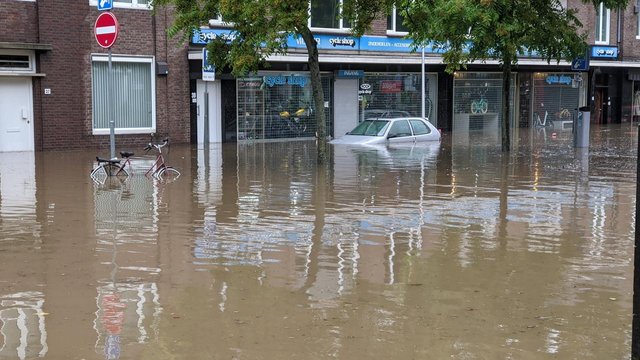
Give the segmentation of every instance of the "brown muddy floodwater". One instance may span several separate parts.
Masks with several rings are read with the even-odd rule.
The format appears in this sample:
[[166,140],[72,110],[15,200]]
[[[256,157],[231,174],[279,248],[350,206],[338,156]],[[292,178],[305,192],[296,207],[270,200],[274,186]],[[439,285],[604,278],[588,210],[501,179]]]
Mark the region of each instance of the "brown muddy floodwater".
[[334,161],[324,169],[316,166],[313,142],[268,143],[212,145],[208,150],[172,145],[167,161],[183,172],[177,180],[166,184],[143,176],[149,158],[133,157],[134,175],[125,179],[110,178],[102,185],[89,178],[95,151],[0,154],[0,359],[627,359],[630,355],[637,146],[638,129],[629,125],[593,128],[589,152],[573,149],[569,133],[522,133],[518,144],[509,155],[478,137],[446,136],[441,144],[399,148],[363,148],[333,147]]

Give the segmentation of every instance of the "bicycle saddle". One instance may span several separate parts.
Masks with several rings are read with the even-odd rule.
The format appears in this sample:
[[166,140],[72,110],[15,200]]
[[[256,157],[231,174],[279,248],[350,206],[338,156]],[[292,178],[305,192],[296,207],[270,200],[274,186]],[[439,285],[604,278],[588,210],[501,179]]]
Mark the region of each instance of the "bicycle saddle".
[[124,158],[128,158],[134,155],[134,153],[130,152],[120,152],[120,155]]
[[97,156],[96,155],[96,159],[98,163],[104,163],[119,164],[120,162],[120,160],[118,159],[104,159]]

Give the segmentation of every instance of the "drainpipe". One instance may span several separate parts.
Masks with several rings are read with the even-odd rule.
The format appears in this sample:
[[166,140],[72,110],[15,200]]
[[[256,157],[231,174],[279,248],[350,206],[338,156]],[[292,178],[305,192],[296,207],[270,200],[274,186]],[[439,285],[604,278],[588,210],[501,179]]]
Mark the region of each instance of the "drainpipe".
[[[618,7],[617,12],[617,18],[618,16],[617,23],[617,40],[618,54],[619,60],[622,60],[623,51],[622,47],[623,43],[623,38],[621,34],[622,28],[623,17],[622,16],[624,9]],[[640,2],[640,0],[636,1]]]

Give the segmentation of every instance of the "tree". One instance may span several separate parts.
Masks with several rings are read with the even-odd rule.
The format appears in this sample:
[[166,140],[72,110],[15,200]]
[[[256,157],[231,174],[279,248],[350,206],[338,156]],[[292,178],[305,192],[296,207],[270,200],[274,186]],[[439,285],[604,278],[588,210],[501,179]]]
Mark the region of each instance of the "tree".
[[[271,55],[287,53],[287,39],[291,36],[301,37],[304,41],[308,54],[308,64],[315,110],[314,112],[317,126],[318,162],[324,163],[328,156],[326,120],[324,106],[324,94],[320,76],[320,70],[317,43],[309,27],[309,6],[314,6],[315,1],[284,0],[154,0],[154,6],[172,6],[175,10],[175,20],[168,32],[172,36],[181,33],[185,38],[217,15],[221,16],[224,22],[232,25],[233,37],[218,37],[210,42],[207,47],[211,55],[209,61],[219,69],[229,68],[235,76],[239,76],[256,71],[266,64],[266,59]],[[352,14],[357,11],[360,28],[365,29],[378,12],[382,3],[368,0],[373,6],[362,8],[358,6],[351,6],[342,13]]]
[[[512,67],[517,64],[519,54],[533,53],[548,61],[572,60],[579,56],[584,55],[586,50],[586,35],[579,32],[582,25],[576,16],[577,10],[564,8],[559,0],[401,0],[396,2],[397,9],[405,16],[405,25],[410,29],[409,34],[417,46],[432,42],[438,47],[444,50],[443,59],[449,73],[477,60],[497,59],[501,63],[503,76],[502,139],[502,151],[510,151],[510,129],[509,119],[510,87]],[[627,0],[606,0],[608,6],[618,6]]]

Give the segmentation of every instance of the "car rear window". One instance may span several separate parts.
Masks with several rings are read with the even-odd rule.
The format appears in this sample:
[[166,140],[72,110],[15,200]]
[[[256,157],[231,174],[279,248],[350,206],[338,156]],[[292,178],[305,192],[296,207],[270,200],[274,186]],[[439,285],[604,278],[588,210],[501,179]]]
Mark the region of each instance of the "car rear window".
[[422,135],[429,134],[430,130],[428,126],[423,122],[419,120],[411,120],[410,122],[413,129],[414,135]]

